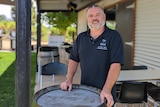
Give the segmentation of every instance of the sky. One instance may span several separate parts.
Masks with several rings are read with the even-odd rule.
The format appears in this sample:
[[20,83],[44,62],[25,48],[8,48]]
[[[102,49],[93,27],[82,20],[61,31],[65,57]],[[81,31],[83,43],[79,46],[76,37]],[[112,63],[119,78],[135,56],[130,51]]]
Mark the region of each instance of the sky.
[[11,6],[7,5],[4,5],[0,4],[0,8],[1,12],[0,10],[0,15],[4,15],[8,18],[11,19]]

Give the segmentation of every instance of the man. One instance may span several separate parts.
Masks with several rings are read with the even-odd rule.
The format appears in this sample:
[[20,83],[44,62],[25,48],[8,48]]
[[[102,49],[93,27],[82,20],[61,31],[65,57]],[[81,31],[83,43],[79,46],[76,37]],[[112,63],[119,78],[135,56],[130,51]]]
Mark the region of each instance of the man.
[[77,69],[77,67],[80,61],[81,73],[81,84],[92,86],[101,89],[100,97],[102,102],[104,102],[106,98],[107,102],[106,106],[109,107],[113,106],[115,102],[116,97],[115,90],[115,83],[119,75],[120,70],[121,68],[121,64],[123,64],[123,43],[121,38],[118,32],[105,27],[106,17],[104,11],[100,6],[96,5],[93,5],[87,8],[87,19],[89,30],[78,35],[76,41],[73,46],[70,56],[70,61],[69,59],[67,78],[64,82],[62,82],[60,86],[62,90],[66,90],[71,91],[72,87],[72,85],[73,77]]

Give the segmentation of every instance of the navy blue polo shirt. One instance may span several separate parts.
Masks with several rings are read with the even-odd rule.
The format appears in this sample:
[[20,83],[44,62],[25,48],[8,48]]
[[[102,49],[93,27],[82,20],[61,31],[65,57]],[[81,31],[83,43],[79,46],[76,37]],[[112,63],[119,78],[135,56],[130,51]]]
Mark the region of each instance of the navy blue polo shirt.
[[113,63],[118,63],[123,64],[123,43],[120,35],[117,31],[109,29],[110,28],[105,28],[105,31],[102,33],[103,34],[94,40],[90,35],[89,31],[88,31],[81,33],[78,35],[76,40],[71,51],[70,58],[71,59],[77,62],[80,62],[81,72],[81,84],[97,87],[97,88],[102,89],[104,84],[105,84],[106,78],[107,77],[110,66]]

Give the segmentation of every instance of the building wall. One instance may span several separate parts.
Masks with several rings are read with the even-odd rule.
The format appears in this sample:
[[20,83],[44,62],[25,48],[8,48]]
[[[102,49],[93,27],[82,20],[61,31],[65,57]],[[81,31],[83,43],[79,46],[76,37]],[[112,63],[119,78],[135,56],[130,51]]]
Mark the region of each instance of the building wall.
[[159,3],[160,5],[160,0],[137,0],[136,7],[136,15],[135,32],[135,43],[134,64],[137,65],[145,65],[149,67],[149,68],[156,69],[160,69],[160,8]]
[[79,12],[78,13],[78,22],[77,31],[78,33],[76,34],[78,34],[86,30],[87,30],[87,26],[86,15],[86,9],[83,10]]

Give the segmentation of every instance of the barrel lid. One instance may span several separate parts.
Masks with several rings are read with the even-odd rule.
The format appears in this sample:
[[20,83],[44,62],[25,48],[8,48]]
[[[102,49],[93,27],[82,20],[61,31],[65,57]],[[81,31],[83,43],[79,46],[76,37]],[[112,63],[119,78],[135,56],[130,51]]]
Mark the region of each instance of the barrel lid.
[[106,105],[101,103],[99,93],[100,95],[100,89],[98,89],[94,87],[83,85],[73,84],[72,89],[72,91],[65,91],[61,90],[59,85],[50,86],[36,92],[34,96],[35,101],[39,106],[44,107],[106,107],[104,106]]

